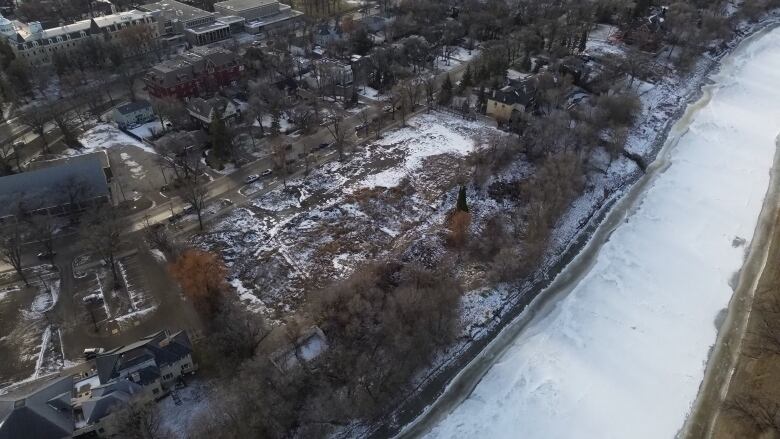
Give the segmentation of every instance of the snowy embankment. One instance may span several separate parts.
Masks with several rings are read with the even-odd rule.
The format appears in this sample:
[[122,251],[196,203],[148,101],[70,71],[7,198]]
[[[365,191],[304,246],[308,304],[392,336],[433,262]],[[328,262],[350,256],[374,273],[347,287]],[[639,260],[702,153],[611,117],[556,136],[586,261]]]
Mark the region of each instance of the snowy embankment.
[[682,425],[696,397],[711,346],[716,338],[716,315],[728,305],[732,292],[729,282],[742,265],[746,250],[737,238],[751,239],[767,188],[780,125],[780,91],[771,85],[780,81],[780,30],[775,30],[743,47],[725,61],[712,90],[712,100],[696,104],[682,121],[691,123],[665,159],[671,165],[652,179],[646,189],[597,254],[591,266],[569,293],[552,303],[515,338],[468,397],[429,432],[430,437],[453,438],[482,437],[568,437],[575,431],[577,437],[645,437],[652,438],[673,437]]

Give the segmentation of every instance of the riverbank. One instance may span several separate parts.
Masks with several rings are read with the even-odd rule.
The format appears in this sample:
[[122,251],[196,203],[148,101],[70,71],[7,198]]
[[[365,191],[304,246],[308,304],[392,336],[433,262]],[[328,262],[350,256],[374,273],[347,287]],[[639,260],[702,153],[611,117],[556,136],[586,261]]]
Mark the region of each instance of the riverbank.
[[[691,439],[710,437],[715,438],[748,437],[749,426],[742,425],[734,419],[724,415],[726,401],[742,395],[764,396],[769,393],[776,401],[780,393],[775,380],[780,374],[780,364],[765,357],[753,357],[747,346],[749,334],[761,331],[761,316],[753,312],[755,305],[761,301],[780,297],[780,228],[778,224],[780,218],[780,137],[771,174],[770,186],[749,252],[739,276],[739,280],[708,362],[704,379],[692,411],[678,437]],[[756,386],[756,377],[765,377],[776,384]]]
[[[452,395],[459,395],[461,400],[470,393],[492,363],[494,359],[503,354],[506,349],[505,340],[511,339],[535,317],[545,304],[559,296],[551,292],[558,290],[560,294],[566,294],[566,289],[559,286],[565,284],[576,284],[580,276],[590,268],[588,261],[609,237],[616,226],[625,219],[626,212],[615,214],[631,204],[632,199],[643,190],[643,178],[630,190],[615,195],[623,195],[620,202],[613,208],[614,199],[595,215],[553,268],[568,267],[551,283],[543,280],[534,286],[534,291],[520,296],[502,317],[502,323],[496,326],[489,337],[474,342],[455,365],[461,366],[467,362],[471,364],[466,368],[449,366],[447,371],[434,378],[440,386],[451,380],[443,394],[437,393],[433,386],[426,386],[420,394],[428,393],[426,402],[424,397],[416,404],[419,410],[436,398],[429,398],[434,393],[439,397],[422,418],[406,430],[403,437],[412,437],[425,430],[430,418],[435,418],[449,412],[459,401],[453,400]],[[683,127],[689,117],[684,113],[688,103],[697,100],[702,94],[701,85],[705,82],[712,70],[718,66],[718,60],[711,60],[693,83],[693,92],[679,102],[678,111]],[[678,133],[670,132],[678,117],[670,119],[661,135],[656,136],[652,154],[657,154],[665,143],[674,143],[687,129],[683,129]],[[744,31],[752,35],[771,24],[770,19],[754,25]],[[666,168],[663,152],[653,166],[661,172]],[[738,37],[732,43],[732,48],[744,38]],[[546,287],[548,292],[542,295],[537,294]],[[533,303],[525,313],[523,311],[533,299]],[[604,217],[604,223],[593,233]],[[556,269],[547,272],[554,273]],[[452,379],[455,372],[457,377]],[[666,142],[668,136],[671,140]]]

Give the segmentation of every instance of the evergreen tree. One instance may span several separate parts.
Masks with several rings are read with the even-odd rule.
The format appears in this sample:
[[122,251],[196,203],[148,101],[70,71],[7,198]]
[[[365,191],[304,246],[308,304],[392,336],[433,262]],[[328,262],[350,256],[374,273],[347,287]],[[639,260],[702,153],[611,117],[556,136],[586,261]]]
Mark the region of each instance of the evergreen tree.
[[441,89],[438,100],[440,104],[445,105],[449,104],[452,98],[453,85],[448,74],[444,80],[442,84]]
[[270,132],[273,137],[280,135],[280,119],[281,115],[278,109],[274,109],[272,112],[272,120],[270,128]]
[[221,160],[229,160],[232,149],[232,140],[230,134],[226,125],[222,118],[215,115],[209,127],[209,132],[212,150],[212,153]]
[[458,197],[456,205],[456,210],[468,213],[469,209],[467,204],[466,189],[465,185],[462,185],[459,191]]
[[473,80],[471,68],[471,66],[469,63],[465,72],[461,80],[460,86],[460,90],[462,91],[469,87],[473,85]]
[[529,54],[528,52],[524,52],[523,56],[521,59],[520,63],[520,67],[522,71],[527,72],[531,71],[532,67],[531,59]]
[[583,52],[586,50],[587,46],[587,40],[588,36],[587,31],[583,31],[580,39],[579,46],[578,48],[579,52]]

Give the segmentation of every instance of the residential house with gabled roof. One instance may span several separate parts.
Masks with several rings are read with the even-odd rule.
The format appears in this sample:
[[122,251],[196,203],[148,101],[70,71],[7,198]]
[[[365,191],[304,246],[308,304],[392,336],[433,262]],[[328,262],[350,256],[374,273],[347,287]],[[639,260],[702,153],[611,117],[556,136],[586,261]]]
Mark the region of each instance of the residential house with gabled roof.
[[24,438],[47,439],[59,439],[70,438],[73,432],[74,422],[71,400],[73,387],[72,377],[57,378],[36,383],[30,388],[18,392],[0,396],[0,439],[17,439]]
[[89,389],[85,392],[80,392],[80,397],[74,399],[73,409],[74,417],[74,438],[99,436],[104,437],[109,437],[118,432],[112,430],[111,420],[115,412],[123,408],[133,399],[140,398],[145,401],[153,399],[150,392],[145,391],[143,387],[129,380],[123,379]]
[[191,117],[205,128],[208,128],[215,116],[229,124],[240,116],[240,112],[235,102],[230,99],[220,96],[215,96],[208,99],[196,98],[190,99],[187,104],[186,108]]
[[493,90],[487,98],[486,114],[503,123],[507,122],[511,119],[514,112],[525,112],[532,106],[535,101],[535,89],[531,80],[528,79],[518,82],[514,85],[508,85],[498,90]]
[[197,367],[192,358],[192,344],[186,332],[181,331],[171,334],[166,331],[160,331],[131,344],[113,349],[103,353],[96,358],[97,373],[101,384],[109,383],[113,380],[127,379],[145,388],[151,389],[153,394],[161,396],[178,380],[185,375],[194,373]]
[[341,40],[343,37],[343,29],[338,21],[332,25],[328,23],[322,24],[318,26],[314,33],[314,39],[316,44],[323,47],[333,42]]

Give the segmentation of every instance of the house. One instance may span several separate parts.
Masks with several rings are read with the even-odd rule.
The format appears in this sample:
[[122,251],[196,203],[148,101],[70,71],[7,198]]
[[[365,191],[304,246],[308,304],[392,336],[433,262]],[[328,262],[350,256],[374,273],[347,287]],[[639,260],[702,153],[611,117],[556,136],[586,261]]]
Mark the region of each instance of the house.
[[47,439],[59,439],[70,438],[74,429],[74,418],[71,403],[73,384],[72,378],[68,376],[63,378],[56,378],[33,383],[31,388],[26,387],[19,391],[0,396],[0,439],[17,439],[24,438]]
[[146,391],[142,386],[128,379],[122,379],[94,387],[88,386],[86,390],[78,388],[79,383],[75,383],[80,395],[73,399],[74,438],[99,436],[100,437],[110,437],[117,433],[112,427],[111,421],[115,412],[123,408],[133,399],[139,399],[143,401],[149,401],[154,399],[150,392]]
[[344,86],[351,84],[354,80],[354,75],[352,66],[333,59],[325,58],[315,63],[315,69],[314,73],[317,77],[315,79],[317,83],[316,85],[322,88],[333,85]]
[[63,216],[82,211],[92,206],[113,201],[109,185],[111,176],[106,153],[102,151],[96,153],[47,162],[40,167],[21,173],[0,177],[0,225],[13,220],[20,209],[35,215]]
[[146,101],[138,100],[140,101],[125,103],[115,108],[113,112],[113,118],[120,129],[127,129],[142,124],[153,121],[155,117],[151,104]]
[[206,91],[215,90],[233,83],[240,77],[243,67],[240,63],[236,54],[226,49],[219,47],[197,47],[171,60],[164,61],[156,65],[148,71],[144,78],[145,87],[153,97],[174,97],[183,98],[198,95]]
[[97,374],[101,384],[106,384],[116,380],[127,379],[151,391],[155,397],[160,397],[172,387],[175,382],[182,379],[185,375],[194,373],[197,367],[192,358],[192,345],[186,331],[181,331],[171,334],[167,331],[161,331],[143,338],[134,343],[107,351],[97,356],[96,361]]
[[[40,22],[23,23],[19,21],[12,21],[0,16],[0,37],[7,41],[17,58],[22,59],[32,66],[47,65],[52,63],[55,54],[74,56],[88,41],[95,40],[122,45],[126,57],[133,57],[153,50],[158,35],[155,17],[150,13],[137,10],[131,10],[114,14],[96,17],[56,27],[44,29]],[[146,35],[146,43],[139,44],[139,39],[135,35],[139,29]]]
[[509,85],[499,90],[494,90],[487,96],[486,114],[492,117],[502,123],[508,122],[511,118],[514,112],[523,112],[528,110],[533,104],[535,100],[535,92],[530,80],[525,80],[516,85]]
[[334,26],[327,23],[321,25],[316,28],[314,35],[315,43],[320,46],[326,46],[331,43],[337,41],[341,40],[343,37],[343,31],[339,23],[337,21]]
[[220,96],[216,96],[209,99],[195,98],[189,100],[187,104],[187,110],[191,117],[205,128],[208,128],[215,116],[229,124],[240,116],[240,112],[234,101]]

